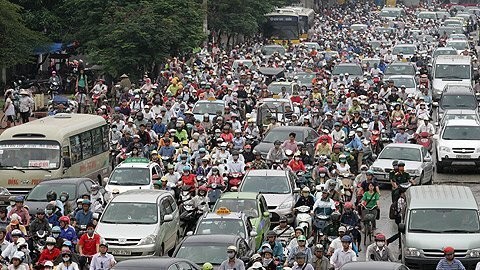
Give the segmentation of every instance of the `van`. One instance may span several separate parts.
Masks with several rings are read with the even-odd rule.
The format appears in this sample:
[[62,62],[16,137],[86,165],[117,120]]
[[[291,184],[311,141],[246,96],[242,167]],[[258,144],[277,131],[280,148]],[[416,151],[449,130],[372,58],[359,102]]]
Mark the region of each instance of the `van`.
[[432,85],[432,93],[434,101],[438,101],[441,95],[443,90],[447,84],[452,84],[461,85],[472,86],[472,76],[473,72],[471,62],[471,56],[453,55],[439,55],[434,61],[432,71],[432,78],[433,76]]
[[113,254],[117,260],[122,260],[143,257],[164,256],[168,251],[173,252],[180,237],[178,229],[179,227],[179,211],[174,198],[170,192],[162,190],[152,190],[138,189],[127,191],[118,195],[111,200],[105,209],[96,227],[96,232],[103,237],[105,241],[109,244],[109,252]]
[[479,209],[473,193],[469,187],[444,185],[411,186],[406,193],[406,209],[403,222],[398,225],[401,233],[401,247],[402,263],[406,264],[410,269],[434,269],[439,261],[444,257],[443,248],[449,245],[455,249],[455,258],[460,260],[467,269],[473,269],[480,260],[480,230]]

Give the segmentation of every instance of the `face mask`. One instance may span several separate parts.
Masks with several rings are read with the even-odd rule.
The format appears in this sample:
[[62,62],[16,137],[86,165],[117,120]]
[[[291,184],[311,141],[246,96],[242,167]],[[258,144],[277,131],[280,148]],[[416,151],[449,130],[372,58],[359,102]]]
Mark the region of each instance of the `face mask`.
[[62,258],[64,262],[68,262],[70,259],[70,257],[68,256],[64,257],[62,257]]
[[321,178],[325,177],[325,173],[320,173],[320,177],[323,177]]
[[271,258],[267,259],[263,259],[263,266],[267,266],[271,263],[273,259]]
[[88,231],[87,229],[87,233],[90,235],[92,235],[94,231],[94,230],[89,229]]
[[53,210],[46,210],[46,212],[48,215],[52,214]]
[[71,250],[67,247],[62,247],[61,252],[69,251]]
[[379,247],[384,247],[385,243],[386,242],[380,241],[375,243],[377,244],[376,245]]
[[66,201],[67,200],[66,197],[62,196],[63,197],[60,197],[61,202],[62,201]]
[[53,233],[52,235],[54,238],[58,238],[59,236],[59,234],[58,233]]
[[22,248],[21,251],[25,253],[27,253],[27,248]]
[[232,259],[233,258],[235,257],[235,253],[231,252],[228,252],[227,254],[228,258]]
[[52,245],[47,245],[47,248],[48,250],[52,250],[54,246]]

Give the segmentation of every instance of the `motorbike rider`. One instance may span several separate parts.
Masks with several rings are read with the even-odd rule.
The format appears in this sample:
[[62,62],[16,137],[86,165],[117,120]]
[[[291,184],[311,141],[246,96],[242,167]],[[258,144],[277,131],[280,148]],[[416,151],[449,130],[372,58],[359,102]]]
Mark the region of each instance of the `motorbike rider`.
[[239,160],[239,152],[234,150],[232,153],[232,160],[227,162],[228,172],[229,173],[239,173],[244,174],[245,172],[245,165],[243,161]]
[[83,226],[85,226],[91,222],[93,218],[93,213],[91,210],[91,201],[88,199],[84,199],[82,202],[82,211],[77,212],[75,216],[76,224],[79,226],[85,225]]
[[208,210],[209,198],[205,195],[207,195],[207,188],[205,185],[201,185],[203,186],[198,187],[197,195],[192,199],[194,203],[194,207],[200,211],[201,211],[203,215],[204,213],[208,212],[209,208]]
[[285,266],[293,266],[295,257],[298,253],[302,252],[306,254],[306,262],[310,263],[312,259],[312,254],[311,250],[307,245],[306,247],[307,240],[305,235],[301,235],[297,238],[298,246],[292,248],[289,253],[288,257],[285,263]]
[[274,162],[283,160],[286,156],[284,150],[280,147],[282,143],[278,140],[277,139],[274,143],[274,147],[270,149],[267,155],[267,161],[269,161]]
[[391,179],[392,189],[392,202],[396,202],[400,193],[399,192],[399,185],[404,184],[410,182],[412,185],[415,184],[409,173],[405,171],[405,162],[401,161],[398,161],[398,171],[394,173],[394,174]]
[[57,74],[56,70],[52,71],[51,76],[49,79],[48,83],[50,87],[51,88],[55,87],[59,89],[61,87],[62,81],[61,77],[58,75]]
[[288,166],[291,168],[294,173],[299,172],[305,172],[306,170],[305,165],[304,165],[300,155],[300,152],[298,151],[294,154],[294,158],[290,160]]
[[[196,180],[196,176],[194,174],[190,173],[191,167],[188,165],[183,167],[183,173],[180,179],[181,182],[183,186],[190,186],[191,190],[194,190],[196,187],[197,189],[198,184]],[[180,182],[177,183],[177,184],[178,185]]]
[[[276,239],[277,235],[275,231],[272,230],[266,233],[266,240],[262,245],[263,247],[263,244],[268,244],[273,251],[274,260],[283,261],[283,256],[284,256],[283,252],[283,248],[282,244],[278,241]],[[257,252],[260,253],[262,250],[262,246]]]
[[416,136],[423,132],[429,132],[427,133],[431,136],[435,134],[435,127],[430,123],[430,119],[428,116],[424,116],[423,119],[423,123],[420,123],[415,133],[416,133]]
[[[77,239],[77,234],[73,226],[70,225],[70,218],[67,216],[63,216],[59,218],[60,226],[60,233],[58,237],[69,241],[75,244],[77,243],[78,237]],[[53,227],[52,229],[52,234],[54,233]]]
[[336,270],[340,269],[345,263],[357,261],[357,257],[355,253],[351,248],[351,244],[352,240],[350,236],[346,235],[344,235],[341,239],[341,241],[342,247],[335,250],[333,254],[330,259],[330,261],[331,265],[335,267],[333,268]]
[[312,210],[315,203],[315,199],[313,195],[311,195],[309,186],[308,188],[306,185],[301,191],[301,195],[298,199],[294,207],[295,208],[302,206],[307,206]]
[[380,193],[380,190],[379,185],[376,178],[375,178],[373,170],[368,170],[366,173],[366,178],[362,183],[361,181],[360,186],[364,192],[368,191],[368,186],[371,182],[374,185],[378,193]]
[[325,250],[323,245],[321,244],[316,244],[313,249],[314,253],[314,256],[312,260],[312,266],[313,266],[315,270],[326,270],[330,269],[330,264],[329,260],[325,255]]
[[354,132],[356,131],[350,131],[349,135],[349,139],[351,139],[349,143],[345,145],[348,149],[349,148],[353,149],[354,155],[355,157],[356,155],[358,170],[360,170],[362,164],[363,158],[363,144],[360,137]]
[[48,219],[45,218],[45,211],[42,209],[38,209],[36,215],[35,219],[31,222],[29,229],[30,235],[36,235],[37,232],[41,230],[47,232],[47,235],[50,235],[51,229]]
[[91,190],[91,196],[90,194],[92,204],[91,207],[91,211],[93,212],[102,211],[105,201],[104,197],[100,191],[100,186],[96,184],[93,184],[91,187],[90,192]]
[[318,156],[324,155],[327,156],[331,155],[332,151],[332,147],[331,144],[328,143],[328,137],[327,135],[324,135],[320,136],[320,142],[317,146],[315,151],[315,155]]
[[294,234],[294,228],[287,223],[287,219],[285,216],[281,216],[279,220],[279,225],[278,225],[272,229],[276,233],[278,241],[283,241],[287,244],[292,234],[293,232]]
[[276,262],[273,257],[273,251],[271,248],[267,247],[265,248],[264,248],[260,254],[261,254],[261,262],[262,270],[276,270],[277,268]]
[[8,216],[10,219],[14,213],[15,214],[18,215],[21,219],[22,225],[24,226],[28,226],[30,222],[30,215],[28,210],[24,205],[24,197],[22,196],[16,196],[15,199],[15,206],[9,211]]
[[42,251],[38,260],[37,264],[42,265],[46,261],[54,261],[60,254],[60,249],[56,247],[55,248],[56,243],[56,239],[52,237],[47,237],[45,247]]
[[5,229],[8,225],[10,223],[10,219],[7,216],[8,211],[7,211],[6,207],[0,207],[0,228],[1,228]]
[[228,247],[227,248],[227,256],[228,256],[227,260],[223,261],[218,269],[221,270],[237,269],[238,270],[245,270],[245,266],[243,261],[235,257],[238,255],[237,248],[234,246],[230,246]]
[[371,244],[367,247],[366,254],[366,261],[386,261],[395,262],[397,261],[394,256],[392,250],[387,246],[386,245],[386,238],[384,234],[378,233],[377,235],[376,233],[374,240],[375,242]]
[[394,143],[406,143],[408,142],[409,134],[407,133],[405,133],[405,127],[402,125],[398,125],[397,128],[397,133],[395,134]]
[[16,229],[11,232],[11,236],[12,240],[8,245],[2,252],[0,256],[0,261],[5,260],[9,261],[18,250],[18,243],[22,242],[22,238],[24,243],[25,240],[22,237],[23,235],[21,231],[17,229]]
[[258,170],[261,169],[268,169],[268,166],[265,160],[262,159],[261,152],[257,150],[255,150],[253,151],[255,158],[251,164],[251,168],[254,169]]
[[360,221],[357,211],[354,208],[353,203],[349,202],[346,202],[344,205],[344,211],[341,218],[341,223],[346,225],[354,227],[359,225],[359,221]]
[[95,227],[92,222],[87,225],[86,232],[80,238],[78,242],[78,249],[80,257],[79,262],[80,269],[84,269],[83,268],[87,262],[87,258],[92,257],[99,252],[99,247],[101,240],[100,234],[95,233]]
[[54,191],[52,190],[48,192],[46,196],[47,200],[47,202],[53,202],[55,205],[57,209],[56,208],[55,212],[59,211],[60,215],[64,215],[64,206],[63,202],[59,200],[57,193]]

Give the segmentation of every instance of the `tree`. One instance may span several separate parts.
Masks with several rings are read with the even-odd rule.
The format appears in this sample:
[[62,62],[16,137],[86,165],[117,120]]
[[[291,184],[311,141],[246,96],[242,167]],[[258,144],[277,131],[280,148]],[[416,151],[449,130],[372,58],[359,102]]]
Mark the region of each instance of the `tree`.
[[96,63],[102,65],[107,72],[114,76],[124,73],[139,75],[143,71],[149,71],[170,56],[175,56],[192,51],[203,40],[202,27],[202,16],[200,6],[193,0],[139,0],[135,1],[117,0],[69,0],[63,10],[69,10],[73,12],[68,18],[67,25],[71,25],[70,36],[82,44],[82,48],[92,59]]
[[6,0],[0,0],[0,64],[7,68],[19,64],[26,63],[31,61],[31,55],[35,48],[47,41],[43,35],[28,28],[25,24],[20,13],[21,11],[21,7]]

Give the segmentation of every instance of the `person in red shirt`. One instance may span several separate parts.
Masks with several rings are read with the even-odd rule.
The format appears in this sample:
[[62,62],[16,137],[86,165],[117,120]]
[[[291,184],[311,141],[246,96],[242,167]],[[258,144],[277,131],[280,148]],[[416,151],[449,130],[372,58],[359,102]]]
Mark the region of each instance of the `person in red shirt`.
[[190,186],[193,191],[197,186],[196,178],[195,174],[190,173],[190,166],[184,166],[182,175],[180,181],[182,181],[182,185],[185,186]]
[[230,142],[232,141],[234,136],[233,135],[231,131],[230,126],[226,125],[223,128],[223,133],[219,136],[226,142]]
[[60,251],[61,250],[56,247],[55,248],[56,243],[56,239],[52,237],[47,237],[46,241],[46,245],[41,254],[37,262],[38,265],[42,265],[47,261],[53,261],[60,255]]
[[81,257],[80,258],[79,265],[80,263],[80,269],[83,269],[83,267],[86,263],[87,259],[87,257],[92,257],[99,252],[99,247],[101,239],[100,235],[94,233],[94,229],[95,227],[92,222],[87,225],[87,232],[82,235],[79,240],[78,245],[79,252]]
[[306,169],[304,164],[300,155],[300,152],[296,152],[298,153],[295,153],[294,158],[290,160],[289,165],[293,172],[295,172],[295,173],[299,171],[305,172]]

